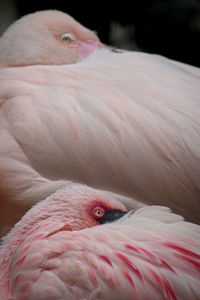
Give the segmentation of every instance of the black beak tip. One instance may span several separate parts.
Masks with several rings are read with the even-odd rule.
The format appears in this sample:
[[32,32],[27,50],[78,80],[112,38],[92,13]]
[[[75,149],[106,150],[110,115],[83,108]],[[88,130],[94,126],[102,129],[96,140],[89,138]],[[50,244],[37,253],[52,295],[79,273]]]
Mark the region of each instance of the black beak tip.
[[113,222],[119,219],[124,216],[127,212],[124,212],[120,210],[108,210],[102,218],[98,220],[100,224],[103,224]]

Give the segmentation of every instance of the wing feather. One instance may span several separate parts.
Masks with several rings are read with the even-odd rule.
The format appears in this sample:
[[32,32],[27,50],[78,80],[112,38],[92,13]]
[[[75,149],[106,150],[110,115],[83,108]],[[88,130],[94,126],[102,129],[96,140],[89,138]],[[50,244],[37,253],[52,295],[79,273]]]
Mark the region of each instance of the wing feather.
[[[115,300],[126,299],[148,299],[152,300],[161,299],[191,299],[198,299],[200,287],[199,279],[200,273],[200,243],[199,226],[182,221],[177,217],[170,217],[169,209],[156,207],[143,208],[135,213],[130,214],[119,222],[72,232],[54,230],[48,235],[40,235],[36,232],[19,246],[13,258],[11,268],[12,275],[11,280],[11,287],[16,300],[24,297],[28,300],[36,299],[43,300],[48,295],[48,299],[93,299],[96,294],[96,299],[111,299]],[[158,211],[165,214],[163,222],[158,217]]]

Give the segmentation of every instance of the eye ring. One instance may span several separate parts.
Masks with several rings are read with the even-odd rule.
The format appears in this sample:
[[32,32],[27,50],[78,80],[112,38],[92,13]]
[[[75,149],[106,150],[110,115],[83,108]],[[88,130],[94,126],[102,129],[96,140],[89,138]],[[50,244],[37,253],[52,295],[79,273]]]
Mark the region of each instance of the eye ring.
[[76,40],[74,34],[70,33],[65,33],[60,37],[63,42],[65,43],[69,43]]
[[105,214],[105,209],[103,207],[99,206],[95,206],[92,211],[93,214],[95,218],[99,219],[102,218]]

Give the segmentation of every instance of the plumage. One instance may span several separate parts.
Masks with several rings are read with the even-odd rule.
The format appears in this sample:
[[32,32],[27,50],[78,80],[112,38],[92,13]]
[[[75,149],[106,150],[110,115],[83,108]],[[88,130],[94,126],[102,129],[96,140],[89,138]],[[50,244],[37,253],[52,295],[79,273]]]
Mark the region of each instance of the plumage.
[[[12,299],[29,300],[52,300],[61,299],[65,300],[92,299],[117,300],[142,299],[157,300],[163,299],[176,300],[199,299],[200,295],[200,226],[185,222],[182,217],[171,213],[168,208],[156,206],[142,208],[134,212],[130,212],[120,219],[112,223],[74,231],[68,231],[68,222],[79,223],[85,217],[79,197],[85,194],[84,201],[89,205],[92,197],[94,197],[94,190],[83,187],[72,186],[62,190],[61,201],[54,206],[51,197],[51,206],[47,204],[45,200],[31,209],[5,238],[0,251],[1,257],[1,275],[3,270],[3,278],[0,282],[5,281],[5,267],[2,260],[8,249],[13,249],[6,266],[9,271],[9,294],[0,296],[2,300]],[[71,214],[63,221],[64,197],[65,192],[68,196],[67,198],[68,203],[72,203]],[[20,236],[20,240],[12,246],[14,236],[15,240]],[[48,218],[42,218],[43,214],[48,214]],[[35,214],[38,222],[34,224]],[[109,203],[116,206],[116,201]],[[32,222],[30,227],[30,216],[32,216]],[[98,199],[105,197],[99,194]],[[38,210],[40,214],[40,221],[38,217]],[[53,211],[56,207],[55,216]],[[85,201],[86,197],[90,198]]]
[[75,63],[81,60],[96,49],[97,49],[103,46],[96,34],[79,23],[73,18],[67,14],[56,10],[48,10],[34,13],[24,16],[12,24],[4,33],[0,39],[0,67],[22,66],[29,65],[36,65],[40,64],[44,65],[57,64],[62,64]]
[[[36,205],[24,215],[22,219],[14,227],[2,240],[2,244],[0,246],[0,300],[10,300],[9,291],[9,277],[12,276],[12,270],[10,273],[10,266],[13,255],[19,245],[22,245],[26,238],[35,233],[35,241],[39,237],[47,238],[49,234],[58,232],[75,230],[77,231],[89,227],[95,226],[100,224],[99,217],[96,216],[94,212],[94,208],[101,208],[105,211],[104,218],[104,222],[106,222],[106,215],[111,211],[116,212],[112,219],[115,220],[120,217],[119,211],[123,216],[127,210],[124,205],[120,202],[107,196],[106,193],[100,192],[88,187],[75,184],[68,184],[68,186],[59,190]],[[41,243],[41,252],[43,248]],[[109,219],[111,221],[110,216]]]
[[127,200],[127,208],[133,208],[141,203],[166,205],[189,220],[198,223],[200,215],[199,203],[200,191],[199,186],[200,164],[200,104],[199,100],[200,90],[200,72],[198,68],[176,62],[160,56],[136,52],[115,52],[102,47],[75,64],[51,65],[36,65],[1,68],[0,73],[0,136],[1,140],[0,155],[0,218],[3,227],[13,225],[23,214],[31,206],[49,195],[57,189],[72,181],[81,183],[138,200]]

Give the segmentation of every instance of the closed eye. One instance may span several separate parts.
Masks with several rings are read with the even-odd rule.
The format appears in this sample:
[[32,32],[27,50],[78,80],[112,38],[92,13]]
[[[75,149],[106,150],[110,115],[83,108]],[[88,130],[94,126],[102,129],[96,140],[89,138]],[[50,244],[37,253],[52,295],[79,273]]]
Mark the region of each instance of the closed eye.
[[76,39],[73,33],[65,33],[61,35],[61,40],[66,43],[69,43],[76,40]]

